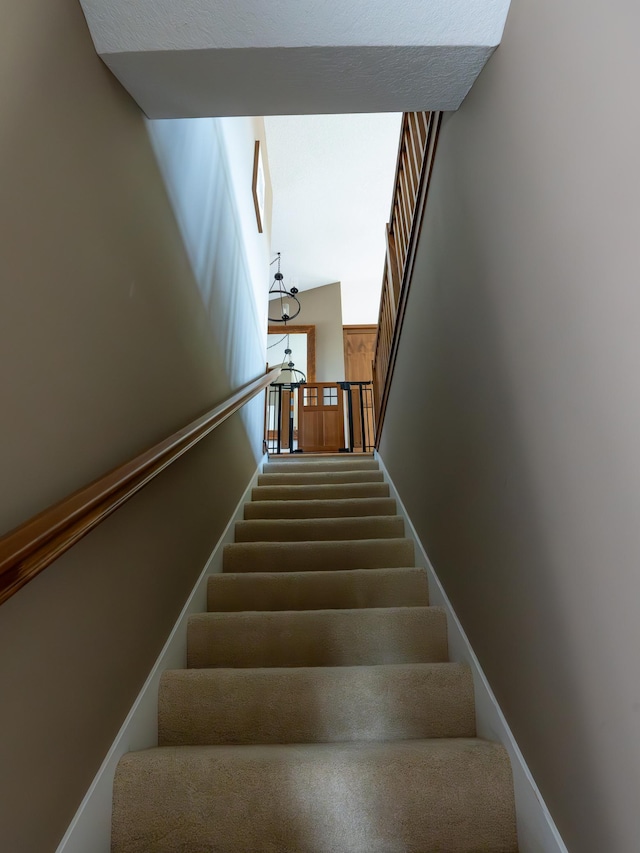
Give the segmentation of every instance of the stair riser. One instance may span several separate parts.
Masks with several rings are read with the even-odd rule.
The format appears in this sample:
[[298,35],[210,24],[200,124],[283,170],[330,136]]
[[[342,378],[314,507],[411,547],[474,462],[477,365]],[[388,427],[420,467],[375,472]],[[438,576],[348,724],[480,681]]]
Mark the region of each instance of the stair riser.
[[334,609],[377,607],[427,606],[429,602],[427,578],[424,569],[369,569],[344,571],[312,572],[217,574],[208,579],[208,611],[264,611]]
[[257,486],[252,489],[252,501],[310,500],[341,499],[364,497],[389,497],[389,487],[387,483],[353,483],[349,484],[294,486]]
[[437,850],[446,853],[514,853],[517,849],[508,757],[501,747],[481,741],[446,741],[296,746],[165,748],[124,756],[117,769],[114,794],[112,853],[174,853],[178,850],[206,853],[277,853],[285,850],[300,853],[418,853]]
[[163,674],[159,695],[159,746],[223,744],[295,743],[338,742],[463,737],[475,737],[475,721],[472,678],[468,668],[459,664],[427,664],[423,665],[256,670],[180,670]]
[[269,462],[264,464],[263,469],[263,473],[272,473],[276,474],[291,473],[335,472],[344,471],[375,471],[379,470],[379,465],[377,461],[373,460],[354,460],[350,459],[345,461],[319,462],[294,461],[288,462]]
[[189,668],[226,667],[256,667],[347,666],[389,663],[426,663],[447,661],[447,631],[445,614],[440,608],[395,608],[254,613],[250,612],[197,614],[190,618],[188,626],[187,659]]
[[387,568],[410,566],[414,564],[414,553],[413,542],[408,539],[368,539],[357,541],[344,541],[277,543],[239,543],[225,546],[223,554],[224,572],[244,572],[321,571],[334,569]]
[[258,486],[291,485],[351,484],[356,483],[363,483],[384,482],[383,472],[377,471],[365,471],[314,472],[304,473],[293,472],[281,474],[273,473],[258,475]]
[[312,518],[364,517],[371,516],[396,515],[396,501],[390,498],[357,498],[341,500],[289,501],[257,501],[244,505],[244,520],[259,519]]
[[357,540],[377,538],[402,538],[404,534],[404,521],[400,516],[373,517],[366,518],[267,520],[254,520],[237,522],[235,526],[235,542],[285,542],[308,541]]

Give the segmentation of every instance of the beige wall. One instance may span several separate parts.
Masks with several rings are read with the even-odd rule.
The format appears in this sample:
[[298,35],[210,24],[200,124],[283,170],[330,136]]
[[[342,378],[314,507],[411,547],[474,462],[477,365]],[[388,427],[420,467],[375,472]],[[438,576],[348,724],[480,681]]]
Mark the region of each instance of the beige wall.
[[[227,369],[239,347],[244,375],[251,379],[264,370],[264,327],[257,333],[252,301],[234,211],[212,217],[208,275],[196,277],[183,246],[140,112],[95,55],[77,0],[9,0],[4,4],[0,34],[0,381],[2,408],[0,459],[0,533],[169,433],[226,396],[236,380]],[[254,469],[262,435],[247,435],[246,419],[236,416],[0,609],[0,848],[21,853],[43,853],[56,847],[151,666],[188,593]],[[229,176],[222,162],[216,173],[218,197],[228,198]],[[232,267],[234,288],[221,275]]]
[[569,849],[581,853],[629,853],[638,849],[640,834],[640,418],[640,170],[638,166],[640,53],[637,48],[640,9],[632,4],[513,0],[504,40],[458,113],[448,117],[443,128],[381,451],[477,653]]
[[303,325],[316,325],[316,381],[321,382],[344,381],[344,362],[342,328],[341,288],[339,282],[303,291],[299,295],[301,306],[300,314],[292,322]]

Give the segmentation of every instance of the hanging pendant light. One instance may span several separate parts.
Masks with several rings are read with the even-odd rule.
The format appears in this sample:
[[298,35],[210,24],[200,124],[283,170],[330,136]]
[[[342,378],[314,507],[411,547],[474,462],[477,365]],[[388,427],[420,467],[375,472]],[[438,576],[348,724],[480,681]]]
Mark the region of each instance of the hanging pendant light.
[[[277,263],[277,271],[274,276],[274,280],[269,291],[269,301],[270,305],[269,316],[269,322],[282,322],[286,323],[299,315],[301,306],[297,296],[299,288],[293,287],[287,290],[284,284],[284,277],[280,270],[281,260],[279,251],[277,257],[272,263]],[[271,317],[272,309],[271,302],[276,306],[276,313],[280,312],[278,317]]]
[[[285,335],[266,349],[270,349],[280,345],[286,337],[286,347],[284,351],[284,357],[281,365],[282,371],[278,380],[274,384],[289,384],[293,385],[300,384],[304,384],[308,381],[304,372],[295,368],[295,364],[292,359],[292,351],[290,347],[290,337],[289,333],[285,333]],[[274,362],[269,362],[272,366]]]
[[[280,381],[292,384],[303,384],[307,381],[306,376],[302,371],[295,369],[295,365],[292,360],[286,361],[287,358],[291,359],[292,350],[287,346],[284,352],[285,354],[285,360],[283,361],[281,377]],[[289,378],[281,379],[285,373],[289,373]]]

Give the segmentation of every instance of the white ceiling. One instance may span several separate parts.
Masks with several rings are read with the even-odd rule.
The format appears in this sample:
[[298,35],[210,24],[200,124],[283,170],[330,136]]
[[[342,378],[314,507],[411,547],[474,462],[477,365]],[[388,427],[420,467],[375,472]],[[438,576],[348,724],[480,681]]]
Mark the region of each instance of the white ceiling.
[[401,121],[401,113],[381,114],[282,116],[265,117],[268,156],[273,192],[272,250],[282,254],[282,269],[286,284],[303,290],[339,281],[342,285],[343,323],[377,323],[384,258],[384,229],[389,216]]
[[316,114],[457,109],[500,40],[510,0],[348,0],[323,0],[315,3],[288,0],[80,0],[99,55],[150,118]]

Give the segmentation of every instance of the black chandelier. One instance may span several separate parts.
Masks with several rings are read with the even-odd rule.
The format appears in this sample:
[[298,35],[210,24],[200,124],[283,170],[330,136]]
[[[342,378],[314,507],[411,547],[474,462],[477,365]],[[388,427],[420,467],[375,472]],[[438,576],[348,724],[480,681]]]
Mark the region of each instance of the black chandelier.
[[[292,352],[290,345],[290,337],[288,333],[283,337],[286,337],[286,347],[284,351],[284,358],[282,364],[282,372],[276,384],[303,384],[307,382],[306,375],[301,371],[295,368],[295,363],[291,360]],[[277,346],[285,339],[281,338],[267,349]],[[288,379],[284,376],[288,373]]]
[[[298,288],[294,287],[287,290],[284,284],[284,277],[280,270],[280,265],[281,257],[278,251],[277,256],[271,263],[277,263],[277,271],[274,276],[274,280],[270,288],[269,293],[270,308],[269,315],[269,322],[282,322],[286,323],[299,315],[301,306],[296,294],[298,294]],[[271,317],[271,301],[279,308],[280,317]]]
[[[294,361],[290,361],[287,363],[283,362],[283,369],[279,381],[291,384],[303,384],[307,382],[306,375],[301,371],[295,368]],[[290,359],[292,351],[288,347],[285,351],[285,360],[288,356]],[[289,378],[284,377],[288,372]]]

